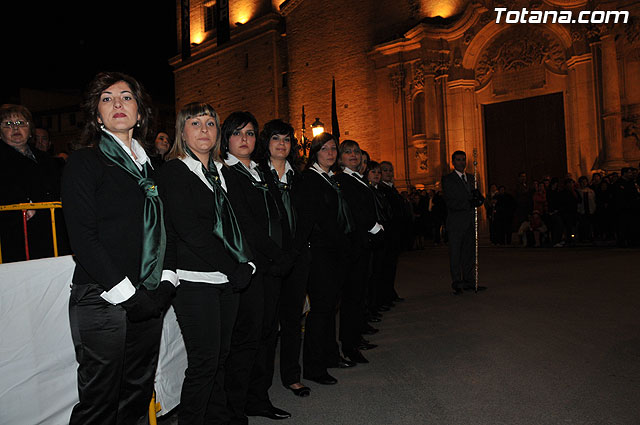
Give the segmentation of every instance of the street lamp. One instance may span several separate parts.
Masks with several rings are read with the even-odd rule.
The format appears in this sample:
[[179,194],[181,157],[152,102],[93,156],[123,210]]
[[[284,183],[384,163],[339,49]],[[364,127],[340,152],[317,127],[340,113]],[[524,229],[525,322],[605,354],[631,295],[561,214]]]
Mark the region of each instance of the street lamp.
[[317,136],[319,134],[324,132],[324,123],[321,122],[318,117],[316,117],[315,121],[312,125],[311,124],[313,137]]

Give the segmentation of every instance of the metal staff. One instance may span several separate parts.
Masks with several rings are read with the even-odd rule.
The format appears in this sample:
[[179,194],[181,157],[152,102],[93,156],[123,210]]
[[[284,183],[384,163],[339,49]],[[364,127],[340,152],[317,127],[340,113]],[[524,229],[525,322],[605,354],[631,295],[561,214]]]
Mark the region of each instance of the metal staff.
[[[474,261],[475,281],[475,293],[479,292],[478,291],[478,207],[474,207],[474,225],[475,247],[475,257]],[[474,179],[474,190],[478,190],[477,165],[477,149],[474,148],[473,151]]]

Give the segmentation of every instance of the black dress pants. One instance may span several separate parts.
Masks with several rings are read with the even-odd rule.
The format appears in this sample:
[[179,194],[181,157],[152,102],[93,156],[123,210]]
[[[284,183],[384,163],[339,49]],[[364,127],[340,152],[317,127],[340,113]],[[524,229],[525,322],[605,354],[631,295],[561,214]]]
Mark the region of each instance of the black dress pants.
[[339,361],[339,352],[336,339],[336,315],[340,289],[344,278],[343,265],[338,252],[332,251],[326,248],[317,248],[311,247],[311,261],[308,285],[308,292],[311,308],[306,319],[305,334],[303,348],[303,360],[304,376],[308,378],[315,378],[327,373],[327,367]]
[[283,280],[280,298],[280,374],[282,385],[287,386],[301,381],[301,371],[300,360],[302,337],[302,318],[310,266],[310,253],[308,249],[301,252],[291,273]]
[[279,305],[282,282],[282,278],[265,274],[263,282],[263,318],[260,331],[260,338],[257,350],[251,371],[247,396],[246,411],[249,412],[256,411],[268,408],[272,406],[269,398],[268,391],[272,385],[274,372],[275,354],[277,342],[279,318]]
[[178,421],[179,425],[225,424],[229,421],[224,386],[224,366],[230,349],[232,329],[237,315],[239,295],[234,294],[229,284],[213,284],[192,282],[181,280],[173,304],[186,348],[188,363],[182,388]]
[[342,344],[342,350],[344,354],[357,348],[360,342],[362,329],[365,322],[365,305],[366,281],[369,257],[369,249],[360,248],[358,252],[357,258],[351,263],[345,265],[346,277],[341,293],[340,312],[340,333],[339,337]]
[[455,226],[449,222],[448,228],[449,230],[449,242],[450,270],[452,281],[452,288],[462,288],[475,283],[474,269],[475,253],[475,238],[473,222],[465,222]]
[[232,334],[230,352],[225,365],[225,378],[224,382],[228,408],[231,424],[247,424],[248,420],[245,413],[246,404],[252,369],[255,361],[261,336],[264,308],[264,292],[263,285],[264,277],[261,273],[257,273],[253,276],[250,286],[240,293],[238,311]]
[[147,422],[149,404],[153,394],[155,373],[157,365],[163,318],[156,318],[138,323],[133,323],[127,320],[125,310],[120,306],[110,304],[99,296],[104,290],[96,284],[85,285],[73,285],[71,292],[69,310],[71,331],[77,360],[79,364],[77,375],[78,383],[79,403],[74,406],[70,421],[70,425],[105,424],[129,425]]

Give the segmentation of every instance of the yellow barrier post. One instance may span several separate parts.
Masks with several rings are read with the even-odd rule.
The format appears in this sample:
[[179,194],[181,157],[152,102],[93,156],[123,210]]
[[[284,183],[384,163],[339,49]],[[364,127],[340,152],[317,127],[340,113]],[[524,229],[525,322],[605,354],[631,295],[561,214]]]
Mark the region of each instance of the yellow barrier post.
[[[57,240],[55,220],[55,214],[54,210],[58,208],[62,208],[62,202],[41,202],[37,203],[23,203],[7,205],[0,205],[0,212],[7,211],[22,211],[26,220],[26,210],[48,209],[50,210],[51,216],[53,239],[54,256],[57,257],[58,255]],[[25,248],[28,249],[26,226],[26,221],[24,225],[25,239]],[[1,240],[0,243],[0,264],[2,264],[2,259]],[[28,252],[27,254],[27,260],[28,258]]]

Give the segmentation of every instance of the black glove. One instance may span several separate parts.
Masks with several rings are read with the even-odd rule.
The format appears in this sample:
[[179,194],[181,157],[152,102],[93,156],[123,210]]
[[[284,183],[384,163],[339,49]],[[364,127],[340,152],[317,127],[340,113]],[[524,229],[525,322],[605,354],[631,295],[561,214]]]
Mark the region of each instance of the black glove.
[[149,295],[154,299],[158,306],[161,312],[164,312],[169,306],[176,292],[175,286],[170,282],[165,280],[160,283],[156,290],[149,291]]
[[253,272],[253,268],[250,264],[246,263],[240,263],[236,268],[233,273],[227,276],[232,287],[235,292],[239,292],[248,287],[251,281],[252,276]]
[[478,207],[482,206],[485,200],[485,199],[478,189],[473,189],[472,194],[471,205],[474,207]]
[[159,317],[161,312],[157,302],[149,296],[147,291],[143,288],[139,288],[130,298],[119,304],[125,309],[127,317],[131,322],[140,322],[154,318]]
[[294,265],[297,256],[297,252],[293,250],[287,251],[273,262],[269,269],[269,273],[274,276],[279,277],[284,277],[288,275],[291,271]]
[[384,241],[385,235],[384,230],[381,230],[374,234],[369,233],[368,236],[369,247],[372,249],[376,249],[380,248],[384,245]]

